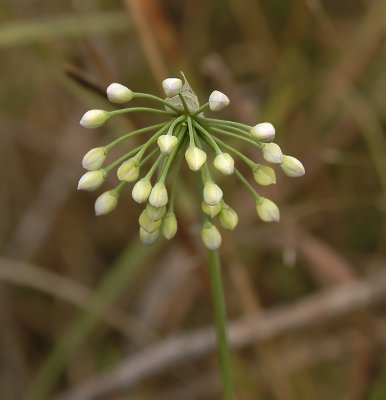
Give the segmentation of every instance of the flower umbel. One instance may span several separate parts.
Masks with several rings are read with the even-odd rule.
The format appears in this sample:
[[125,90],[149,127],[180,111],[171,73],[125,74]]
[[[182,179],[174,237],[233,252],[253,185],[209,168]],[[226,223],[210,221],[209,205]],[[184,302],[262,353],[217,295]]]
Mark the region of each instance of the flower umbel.
[[[163,81],[163,88],[167,97],[163,99],[150,94],[137,93],[118,83],[112,83],[107,89],[107,97],[113,104],[120,104],[141,98],[153,101],[159,104],[162,108],[132,107],[112,111],[98,110],[87,111],[82,118],[80,124],[86,128],[96,128],[101,126],[111,118],[120,114],[132,112],[150,112],[167,119],[163,122],[126,133],[107,145],[91,149],[83,158],[82,165],[87,171],[79,180],[78,189],[92,191],[98,189],[104,182],[108,174],[115,170],[120,183],[114,188],[102,193],[95,202],[95,211],[97,215],[108,214],[116,208],[121,192],[129,183],[133,184],[131,191],[134,201],[145,206],[139,218],[140,238],[145,245],[150,245],[157,240],[161,232],[166,239],[171,240],[177,233],[177,220],[174,210],[174,197],[177,175],[170,176],[172,170],[178,170],[180,165],[178,161],[184,156],[189,169],[201,175],[202,187],[202,207],[204,222],[201,231],[202,241],[209,250],[216,250],[221,244],[221,234],[215,224],[215,220],[225,229],[234,230],[238,223],[238,214],[224,202],[222,189],[215,182],[207,159],[210,151],[214,152],[213,168],[225,175],[236,175],[255,198],[257,215],[265,222],[279,222],[280,212],[276,204],[268,199],[259,195],[249,181],[236,167],[239,160],[247,164],[257,184],[264,186],[276,183],[275,170],[270,166],[255,162],[222,139],[229,137],[241,140],[260,150],[263,159],[272,164],[279,164],[283,172],[290,177],[298,177],[304,175],[305,171],[301,162],[292,156],[284,155],[278,145],[274,143],[275,129],[271,123],[264,122],[251,126],[232,121],[204,117],[204,111],[220,111],[230,103],[229,98],[224,94],[216,90],[211,93],[208,102],[201,106],[195,93],[183,75],[184,82],[177,78],[168,78]],[[104,166],[110,150],[131,137],[151,132],[151,135],[138,146],[107,166]]]

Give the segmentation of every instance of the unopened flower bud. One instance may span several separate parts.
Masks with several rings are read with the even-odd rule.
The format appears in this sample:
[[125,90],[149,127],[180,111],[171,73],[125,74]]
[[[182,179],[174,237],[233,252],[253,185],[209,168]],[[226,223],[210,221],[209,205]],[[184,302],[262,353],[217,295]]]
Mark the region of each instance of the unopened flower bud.
[[221,202],[220,202],[215,205],[210,205],[204,201],[202,203],[202,208],[203,212],[212,218],[214,217],[220,213],[222,207]]
[[279,209],[275,203],[270,200],[266,198],[260,198],[260,201],[256,203],[256,209],[259,216],[263,221],[268,222],[279,222],[280,218],[280,213]]
[[106,111],[102,110],[97,110],[93,109],[95,110],[90,110],[85,113],[81,119],[80,124],[82,126],[86,128],[95,128],[99,127],[104,124],[107,120],[108,118],[108,114]]
[[274,170],[270,167],[263,165],[257,165],[255,169],[253,171],[254,178],[257,183],[263,186],[271,185],[276,183],[276,175]]
[[305,174],[305,170],[303,164],[297,159],[295,157],[284,155],[283,157],[282,164],[280,165],[283,171],[287,176],[292,177],[299,177],[304,175]]
[[218,249],[220,247],[221,243],[221,236],[216,226],[208,222],[206,223],[205,223],[201,231],[201,237],[203,241],[205,246],[209,249],[213,251]]
[[122,163],[117,172],[117,175],[120,181],[132,182],[136,180],[138,178],[140,169],[138,161],[134,158],[132,158]]
[[219,91],[215,90],[211,94],[209,98],[209,106],[210,110],[215,111],[217,111],[222,109],[229,105],[230,101],[228,97],[223,93]]
[[168,240],[172,239],[175,235],[177,231],[177,220],[175,215],[172,211],[166,215],[166,216],[163,222],[162,231],[164,237]]
[[228,175],[232,174],[234,171],[234,161],[232,157],[227,153],[222,153],[218,155],[217,155],[215,159],[214,160],[214,164],[215,168],[223,173],[223,174]]
[[134,186],[132,190],[132,196],[134,200],[138,203],[143,203],[147,201],[149,197],[152,187],[150,180],[146,178],[142,178],[144,179],[139,180]]
[[222,207],[218,217],[219,217],[220,224],[226,229],[231,230],[233,230],[236,226],[238,222],[238,216],[236,212],[231,208],[227,205],[224,204]]
[[157,143],[160,149],[161,153],[162,153],[167,155],[171,153],[172,151],[176,146],[178,142],[178,140],[176,136],[170,135],[162,135],[157,139]]
[[140,240],[141,240],[143,244],[148,246],[151,245],[158,239],[159,235],[159,230],[157,230],[151,233],[147,232],[147,231],[140,227],[139,233],[140,235]]
[[190,169],[194,171],[198,171],[206,161],[207,157],[206,153],[202,150],[197,147],[192,146],[187,149],[185,153],[185,157],[188,165]]
[[270,142],[275,139],[275,130],[274,126],[270,123],[264,122],[266,123],[261,123],[251,128],[250,133],[252,137],[261,141]]
[[92,149],[85,154],[82,161],[82,165],[85,169],[90,170],[96,170],[100,168],[103,164],[106,158],[106,149],[103,147],[98,147]]
[[166,207],[164,206],[156,208],[152,206],[152,205],[148,203],[145,209],[149,217],[152,221],[157,221],[161,219],[164,215],[166,211]]
[[223,193],[220,187],[216,184],[213,182],[209,181],[204,185],[203,195],[205,202],[212,206],[218,204],[221,200],[223,196]]
[[268,144],[264,144],[263,149],[262,147],[263,158],[267,161],[271,163],[279,164],[281,163],[283,159],[283,155],[281,150],[279,146],[275,143],[266,143]]
[[166,78],[162,83],[163,88],[165,93],[168,98],[172,97],[177,96],[180,92],[182,88],[183,84],[181,80],[182,79],[174,78]]
[[161,220],[155,221],[151,220],[148,215],[146,211],[147,210],[143,210],[139,218],[139,225],[146,231],[150,233],[154,232],[154,231],[158,230],[161,224]]
[[124,103],[130,101],[133,97],[133,93],[130,89],[123,85],[118,83],[113,83],[108,86],[106,93],[107,92],[108,99],[113,103],[119,104]]
[[153,207],[158,208],[166,205],[168,201],[168,194],[164,183],[160,182],[159,182],[154,185],[154,186],[151,191],[149,199],[149,202]]
[[98,170],[94,171],[89,171],[84,174],[79,180],[77,189],[79,190],[83,190],[92,191],[100,187],[103,183],[106,177],[106,175],[105,171],[101,170]]
[[116,208],[118,202],[118,198],[117,194],[113,191],[108,191],[103,193],[96,199],[95,204],[95,213],[97,216],[110,213],[112,211]]

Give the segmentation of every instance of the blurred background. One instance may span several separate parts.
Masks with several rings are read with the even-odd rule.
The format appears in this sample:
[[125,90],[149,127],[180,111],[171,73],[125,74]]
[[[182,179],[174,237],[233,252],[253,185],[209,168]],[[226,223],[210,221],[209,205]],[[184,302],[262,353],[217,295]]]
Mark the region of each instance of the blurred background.
[[[180,229],[172,242],[160,241],[148,248],[138,242],[138,217],[141,210],[126,190],[115,212],[96,219],[92,207],[97,195],[116,183],[113,175],[97,193],[75,191],[82,172],[81,158],[91,148],[106,144],[128,130],[145,126],[153,120],[144,114],[114,119],[98,130],[85,130],[78,125],[81,115],[90,108],[112,109],[104,94],[109,83],[118,81],[136,91],[161,95],[161,80],[184,71],[203,104],[213,89],[223,91],[231,98],[231,105],[216,116],[249,124],[267,121],[274,123],[281,148],[304,162],[306,176],[291,180],[278,172],[278,184],[259,191],[279,204],[282,218],[280,224],[264,224],[258,219],[252,198],[233,176],[219,180],[228,203],[239,213],[239,224],[234,232],[223,232],[222,263],[238,400],[386,399],[386,283],[385,258],[386,134],[386,2],[382,0],[189,0],[53,1],[1,0],[0,5],[0,186],[0,399],[59,399],[65,400],[104,399],[210,400],[222,398],[212,327],[213,319],[206,253],[199,238],[201,211],[195,176],[183,167],[175,206]],[[241,150],[253,154],[247,145]]]

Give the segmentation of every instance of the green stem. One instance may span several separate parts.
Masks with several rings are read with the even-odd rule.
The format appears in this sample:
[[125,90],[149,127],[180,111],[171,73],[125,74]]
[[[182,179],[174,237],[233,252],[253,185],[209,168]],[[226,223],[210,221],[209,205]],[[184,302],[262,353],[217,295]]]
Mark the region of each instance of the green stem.
[[191,115],[193,116],[197,116],[202,112],[209,107],[209,102],[208,102],[202,106],[196,111]]
[[215,317],[218,345],[218,353],[223,385],[223,396],[224,400],[235,400],[231,365],[230,354],[226,330],[226,316],[225,303],[222,282],[219,255],[217,251],[209,251],[209,269],[212,292],[212,297]]
[[164,154],[160,154],[156,161],[155,162],[149,170],[147,174],[145,175],[145,179],[146,179],[150,180],[154,174],[154,173],[158,167],[158,166],[161,161],[165,156]]
[[[133,131],[123,135],[112,142],[105,146],[106,151],[109,150],[114,146],[131,137],[144,133],[148,132],[155,129],[161,128],[165,126],[165,122],[158,124],[148,127]],[[166,123],[166,127],[170,125],[170,123]]]
[[184,110],[186,114],[190,114],[190,111],[187,103],[185,98],[184,97],[180,92],[178,95],[181,100],[182,104],[183,104]]
[[153,108],[141,107],[133,107],[129,108],[121,109],[109,112],[108,111],[108,116],[110,117],[114,116],[131,112],[147,112],[157,114],[172,116],[174,116],[177,114],[174,112],[170,112],[158,109]]
[[215,125],[232,126],[244,130],[247,134],[251,128],[250,126],[240,123],[232,121],[217,119],[208,118],[202,117],[196,117],[198,121],[202,121],[202,122],[211,124]]
[[261,198],[252,186],[245,177],[241,174],[239,170],[235,168],[234,171],[235,174],[246,187],[250,192],[252,195],[256,200],[256,201],[260,201],[260,197]]
[[236,133],[225,131],[221,129],[216,129],[218,128],[211,127],[210,129],[215,132],[219,134],[220,134],[236,138],[245,142],[253,145],[260,149],[262,148],[262,145],[252,139],[250,139],[244,136],[240,135]]
[[211,145],[215,151],[217,155],[221,154],[222,152],[210,133],[198,123],[196,121],[192,121],[196,129],[197,128]]
[[143,147],[145,145],[142,145],[132,150],[121,157],[109,165],[104,168],[104,169],[106,172],[107,173],[111,172],[114,168],[122,163],[131,157],[139,153],[139,152]]
[[188,129],[189,133],[190,147],[194,147],[195,146],[194,133],[192,122],[192,120],[190,116],[187,117]]
[[153,100],[158,102],[168,107],[174,111],[179,114],[181,111],[176,107],[165,100],[157,96],[149,94],[141,93],[133,93],[135,98],[141,98]]

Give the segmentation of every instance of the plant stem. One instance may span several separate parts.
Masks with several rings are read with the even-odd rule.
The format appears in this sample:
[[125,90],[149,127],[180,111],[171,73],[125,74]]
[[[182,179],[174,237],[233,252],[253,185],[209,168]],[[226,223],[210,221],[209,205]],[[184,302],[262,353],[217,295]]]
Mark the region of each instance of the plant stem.
[[230,355],[226,331],[226,316],[225,303],[222,282],[219,255],[217,251],[209,251],[209,268],[212,291],[212,296],[215,316],[218,346],[218,353],[223,385],[223,396],[224,400],[235,400]]

